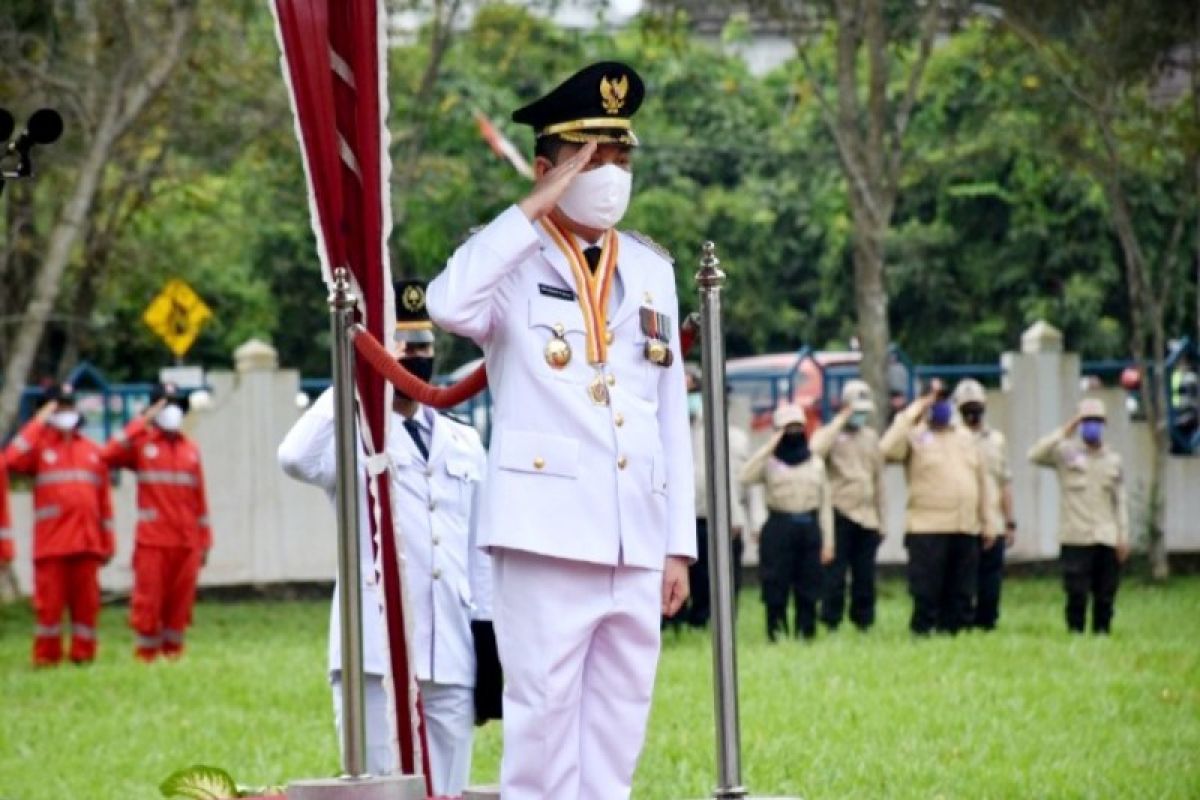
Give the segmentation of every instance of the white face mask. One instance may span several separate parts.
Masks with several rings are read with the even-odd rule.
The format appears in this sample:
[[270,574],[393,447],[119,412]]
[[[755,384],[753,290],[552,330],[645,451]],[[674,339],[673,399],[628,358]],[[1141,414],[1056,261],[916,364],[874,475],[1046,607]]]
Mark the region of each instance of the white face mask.
[[632,183],[632,174],[627,170],[613,163],[577,174],[558,202],[558,207],[567,217],[583,226],[600,230],[608,230],[615,226],[623,216],[629,205]]
[[162,408],[155,417],[155,424],[160,428],[166,431],[174,432],[179,430],[184,415],[182,410],[178,405],[170,404]]
[[58,411],[50,415],[49,420],[50,424],[55,428],[61,431],[67,431],[74,430],[77,426],[81,417],[78,412],[74,410]]

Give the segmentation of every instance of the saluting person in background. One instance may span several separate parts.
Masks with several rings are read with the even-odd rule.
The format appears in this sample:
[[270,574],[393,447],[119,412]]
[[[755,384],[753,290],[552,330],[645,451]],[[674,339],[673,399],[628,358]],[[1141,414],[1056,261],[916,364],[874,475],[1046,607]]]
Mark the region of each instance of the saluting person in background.
[[983,456],[989,482],[990,496],[987,512],[992,530],[1005,532],[996,538],[991,545],[981,549],[977,573],[976,599],[974,604],[973,625],[983,630],[994,630],[999,618],[1005,551],[1015,540],[1016,525],[1013,513],[1012,474],[1009,464],[1007,445],[1004,435],[985,424],[986,394],[981,384],[972,379],[965,379],[956,386],[953,397],[965,427],[975,435]]
[[933,381],[927,394],[917,399],[897,415],[879,443],[886,460],[904,465],[908,486],[905,545],[908,555],[908,582],[914,605],[909,627],[916,635],[926,635],[935,630],[952,634],[971,625],[980,547],[988,547],[996,535],[989,517],[990,489],[984,458],[974,436],[953,421],[953,404],[940,380]]
[[817,603],[823,587],[822,565],[830,564],[834,555],[834,536],[831,491],[823,460],[810,451],[805,432],[805,413],[797,405],[783,405],[776,409],[773,419],[775,433],[746,463],[739,474],[743,485],[764,484],[769,515],[762,529],[759,558],[768,637],[773,642],[788,632],[787,608],[790,595],[795,597],[795,635],[807,639],[815,637]]
[[[489,557],[475,546],[478,490],[487,458],[475,429],[438,413],[397,391],[394,396],[386,449],[395,525],[402,544],[407,619],[413,625],[409,665],[417,680],[424,713],[434,795],[459,796],[469,782],[476,708],[477,663],[472,622],[491,618],[491,575]],[[389,671],[382,605],[371,538],[365,480],[359,480],[360,564],[362,586],[364,669],[366,674],[367,760],[371,774],[392,774],[398,767],[392,741],[384,679]],[[297,421],[278,448],[278,458],[286,474],[322,488],[333,498],[336,482],[334,399],[332,387]],[[434,372],[434,332],[426,310],[425,285],[419,281],[399,281],[394,286],[397,314],[393,351],[401,364],[417,377],[429,382]],[[338,594],[336,588],[330,622],[329,670],[337,724],[341,724],[341,660]]]
[[849,572],[850,620],[859,630],[867,631],[874,624],[876,599],[876,553],[883,538],[885,519],[884,460],[879,448],[879,436],[869,424],[874,408],[871,390],[863,380],[850,380],[842,389],[840,413],[813,434],[811,445],[814,454],[824,459],[831,486],[835,533],[834,559],[825,571],[825,590],[821,607],[821,620],[833,631],[842,621]]
[[101,454],[110,468],[133,470],[137,480],[137,521],[133,559],[134,583],[130,607],[130,623],[136,635],[135,657],[148,663],[160,656],[177,659],[184,652],[186,632],[191,623],[198,577],[212,544],[212,538],[200,452],[196,444],[180,430],[189,406],[188,398],[172,384],[161,384],[153,391],[148,408],[113,436]]
[[1130,551],[1129,515],[1121,456],[1104,443],[1106,409],[1101,399],[1087,398],[1080,402],[1077,415],[1066,424],[1038,441],[1029,452],[1029,458],[1035,464],[1055,470],[1060,487],[1059,536],[1066,602],[1065,613],[1068,631],[1082,633],[1086,628],[1089,599],[1092,607],[1092,633],[1104,634],[1110,633],[1119,581],[1120,564],[1128,558]]
[[10,442],[4,455],[11,471],[33,476],[34,530],[33,542],[35,630],[33,661],[36,666],[54,666],[62,660],[62,614],[68,608],[72,622],[69,658],[78,665],[94,660],[97,650],[97,625],[100,609],[99,569],[116,553],[109,473],[101,457],[99,446],[79,432],[82,420],[76,408],[73,386],[50,387],[38,412]]

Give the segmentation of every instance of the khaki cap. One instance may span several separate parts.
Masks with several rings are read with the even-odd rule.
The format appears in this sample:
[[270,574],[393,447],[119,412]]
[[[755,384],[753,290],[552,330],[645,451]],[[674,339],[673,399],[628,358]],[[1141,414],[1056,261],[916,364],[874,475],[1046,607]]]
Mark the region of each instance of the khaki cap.
[[859,379],[854,379],[847,382],[843,387],[841,395],[841,401],[843,405],[850,404],[853,411],[864,412],[870,412],[874,410],[874,404],[872,398],[872,391],[867,383]]
[[796,405],[791,403],[778,406],[775,410],[773,417],[773,424],[775,429],[782,429],[788,425],[796,423],[806,426],[806,417],[803,409]]
[[970,404],[975,404],[986,405],[986,393],[983,387],[978,381],[968,378],[959,382],[954,390],[953,397],[956,406],[960,407]]
[[1103,401],[1097,398],[1086,398],[1080,401],[1078,408],[1078,414],[1081,418],[1106,420],[1106,409]]

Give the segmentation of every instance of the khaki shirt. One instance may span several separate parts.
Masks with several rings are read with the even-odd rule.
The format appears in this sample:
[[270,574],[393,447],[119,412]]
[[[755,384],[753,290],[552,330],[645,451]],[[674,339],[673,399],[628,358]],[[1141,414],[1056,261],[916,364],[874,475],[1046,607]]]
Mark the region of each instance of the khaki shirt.
[[879,438],[874,429],[867,427],[847,431],[844,418],[836,417],[830,423],[817,430],[811,439],[812,452],[824,458],[830,481],[833,507],[841,514],[865,528],[880,531],[886,518],[884,484],[884,460],[879,447]]
[[918,417],[922,415],[916,408],[910,407],[897,415],[879,444],[886,461],[904,464],[908,486],[906,529],[909,534],[954,533],[997,535],[1001,532],[993,528],[987,510],[992,502],[984,457],[973,435],[966,429],[954,424],[936,432]]
[[993,531],[999,533],[1005,531],[1007,522],[1002,502],[1005,488],[1012,482],[1012,474],[1008,457],[1007,441],[1001,432],[983,427],[978,431],[973,432],[983,454],[991,495],[991,501],[988,507],[988,517]]
[[1112,546],[1129,544],[1129,519],[1121,456],[1106,446],[1093,450],[1078,440],[1068,436],[1064,427],[1039,440],[1029,452],[1029,459],[1037,465],[1055,469],[1060,487],[1060,514],[1059,539],[1061,544],[1078,545],[1102,544]]
[[765,501],[769,510],[784,513],[817,512],[824,548],[832,548],[834,540],[833,516],[830,485],[823,460],[815,454],[806,461],[797,465],[788,465],[772,456],[782,434],[777,433],[745,463],[739,477],[741,483],[746,486],[761,483],[765,488]]
[[[739,483],[734,483],[734,476],[739,475],[748,457],[749,439],[746,433],[739,428],[731,427],[728,430],[728,445],[730,488],[730,524],[733,529],[745,528],[748,518],[748,494]],[[706,469],[707,459],[705,449],[703,417],[697,415],[691,422],[692,447],[694,468],[695,494],[695,513],[697,519],[708,519],[707,498]]]

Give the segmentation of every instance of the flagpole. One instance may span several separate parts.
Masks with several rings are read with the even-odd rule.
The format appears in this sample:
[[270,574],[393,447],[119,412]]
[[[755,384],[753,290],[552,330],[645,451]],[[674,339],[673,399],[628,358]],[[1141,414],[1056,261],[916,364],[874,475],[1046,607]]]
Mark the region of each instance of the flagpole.
[[342,764],[343,775],[352,778],[366,775],[365,695],[363,682],[362,609],[360,563],[358,468],[355,419],[354,360],[349,331],[356,299],[350,288],[348,271],[342,267],[336,269],[329,299],[332,337],[332,366],[335,404],[336,504],[338,536],[339,619],[340,625],[342,716],[341,724]]
[[351,289],[348,269],[335,268],[329,297],[334,398],[335,456],[336,464],[335,505],[338,539],[338,568],[341,665],[341,730],[342,774],[340,778],[294,781],[287,787],[287,800],[424,800],[426,785],[423,777],[402,775],[371,776],[366,761],[365,687],[362,622],[362,599],[358,467],[358,448],[356,427],[353,342],[349,333],[357,300]]

